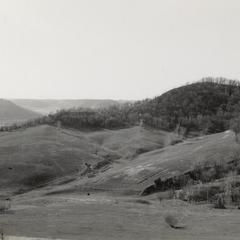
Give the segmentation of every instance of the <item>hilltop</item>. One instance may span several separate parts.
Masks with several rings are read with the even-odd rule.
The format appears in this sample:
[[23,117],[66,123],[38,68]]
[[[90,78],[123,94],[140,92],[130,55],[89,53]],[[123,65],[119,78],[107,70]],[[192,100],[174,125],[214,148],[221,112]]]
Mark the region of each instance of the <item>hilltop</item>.
[[221,132],[229,129],[230,120],[239,114],[240,108],[240,85],[239,81],[225,79],[223,78],[205,78],[200,81],[173,89],[153,99],[148,99],[144,101],[140,101],[134,105],[133,110],[139,112],[147,125],[157,128],[160,128],[172,131],[173,130],[182,131],[186,133],[186,134],[191,131],[198,131],[204,134]]

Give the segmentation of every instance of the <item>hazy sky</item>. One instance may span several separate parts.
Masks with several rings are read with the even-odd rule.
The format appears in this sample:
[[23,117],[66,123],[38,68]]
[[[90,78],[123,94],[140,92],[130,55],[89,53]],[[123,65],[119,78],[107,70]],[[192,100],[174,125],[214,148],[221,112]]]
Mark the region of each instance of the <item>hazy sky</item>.
[[179,86],[185,83],[197,80],[205,76],[222,76],[236,79],[240,79],[240,0],[234,0],[0,0],[0,98],[102,98],[125,99],[139,99],[156,96],[173,87]]

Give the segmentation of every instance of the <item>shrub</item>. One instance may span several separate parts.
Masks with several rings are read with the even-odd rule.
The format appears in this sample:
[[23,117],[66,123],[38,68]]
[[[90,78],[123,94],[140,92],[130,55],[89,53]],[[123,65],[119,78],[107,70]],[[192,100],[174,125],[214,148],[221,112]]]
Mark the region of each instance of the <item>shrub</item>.
[[177,218],[170,214],[167,214],[164,218],[165,221],[170,227],[175,228],[176,228],[176,227],[178,223],[178,222]]
[[239,206],[240,204],[240,189],[238,188],[234,188],[232,191],[231,198],[233,203]]
[[225,209],[226,208],[225,205],[224,195],[223,194],[219,194],[217,197],[217,201],[215,202],[214,207],[218,209]]
[[141,199],[138,199],[134,202],[142,204],[149,205],[151,204],[149,201]]
[[215,196],[220,193],[223,193],[224,191],[223,187],[221,186],[204,186],[202,187],[193,189],[189,195],[189,200],[192,201],[198,202],[205,201],[209,201],[211,202],[215,200]]
[[238,144],[239,140],[239,136],[238,136],[240,132],[240,117],[238,117],[240,116],[236,117],[232,119],[231,119],[230,123],[230,127],[231,129],[235,134],[235,140]]
[[164,218],[165,222],[172,228],[178,229],[180,228],[184,228],[184,226],[182,225],[180,225],[180,219],[176,216],[172,215],[174,214],[168,213],[167,213]]
[[8,197],[7,199],[3,200],[0,201],[0,212],[2,213],[8,211],[11,207],[11,201]]

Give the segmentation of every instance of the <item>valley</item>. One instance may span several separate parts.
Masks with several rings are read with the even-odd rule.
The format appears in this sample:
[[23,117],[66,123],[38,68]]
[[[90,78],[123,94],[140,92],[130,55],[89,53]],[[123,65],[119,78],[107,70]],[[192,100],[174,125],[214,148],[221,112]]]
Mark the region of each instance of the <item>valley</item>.
[[[238,240],[240,232],[238,227],[240,216],[240,151],[238,138],[240,132],[238,110],[240,89],[238,83],[220,79],[222,80],[200,82],[174,89],[156,98],[119,105],[112,102],[86,101],[81,104],[88,104],[87,108],[74,108],[73,104],[80,104],[80,101],[52,102],[39,102],[31,100],[18,101],[19,106],[3,99],[0,105],[1,119],[6,121],[7,126],[2,127],[0,133],[0,210],[0,231],[6,239],[34,239],[38,238],[53,239],[180,239],[189,239]],[[36,112],[46,113],[52,106],[56,110],[63,106],[67,107],[49,115],[42,115]],[[9,112],[4,112],[5,105]],[[211,97],[217,100],[212,102]]]

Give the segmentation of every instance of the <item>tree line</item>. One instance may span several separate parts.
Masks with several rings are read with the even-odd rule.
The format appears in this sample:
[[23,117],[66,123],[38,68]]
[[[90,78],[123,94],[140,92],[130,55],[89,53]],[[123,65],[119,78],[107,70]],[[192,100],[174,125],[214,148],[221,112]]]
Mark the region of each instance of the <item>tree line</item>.
[[58,123],[65,127],[80,129],[111,129],[124,128],[137,125],[141,123],[145,126],[170,131],[175,131],[182,134],[187,134],[191,131],[197,131],[206,134],[224,131],[230,128],[237,129],[239,120],[240,106],[240,82],[235,80],[230,80],[223,78],[212,78],[208,77],[200,81],[177,88],[169,91],[160,96],[154,98],[121,105],[117,105],[102,109],[84,109],[78,108],[58,111],[57,113],[42,117],[23,123],[2,127],[0,131],[7,131],[34,126],[41,124],[46,124],[55,125]]

